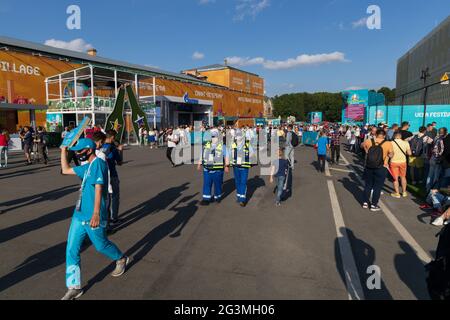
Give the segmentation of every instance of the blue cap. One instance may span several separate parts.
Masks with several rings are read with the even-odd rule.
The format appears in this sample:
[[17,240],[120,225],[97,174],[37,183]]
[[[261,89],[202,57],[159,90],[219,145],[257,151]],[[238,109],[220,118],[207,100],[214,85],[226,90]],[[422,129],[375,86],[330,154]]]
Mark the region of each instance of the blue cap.
[[93,140],[85,138],[86,139],[80,139],[77,144],[73,147],[72,147],[68,150],[75,151],[80,151],[86,149],[91,149],[95,150],[96,149],[96,145]]

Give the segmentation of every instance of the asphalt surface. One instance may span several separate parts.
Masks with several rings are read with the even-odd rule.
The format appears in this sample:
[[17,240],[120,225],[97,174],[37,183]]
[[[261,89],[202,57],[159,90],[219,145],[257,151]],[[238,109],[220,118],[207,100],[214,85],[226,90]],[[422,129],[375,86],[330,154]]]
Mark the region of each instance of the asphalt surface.
[[[386,193],[382,198],[387,212],[375,213],[362,209],[358,159],[344,151],[346,163],[331,167],[329,177],[316,171],[314,149],[307,147],[296,147],[296,167],[294,172],[292,196],[278,208],[274,203],[273,184],[255,168],[251,171],[248,190],[250,199],[247,208],[237,206],[232,172],[225,176],[225,199],[219,204],[201,207],[202,176],[192,164],[172,168],[165,158],[165,150],[151,150],[132,147],[125,152],[125,165],[119,169],[121,184],[121,202],[120,213],[124,223],[109,238],[133,259],[128,270],[121,278],[112,278],[109,274],[113,268],[112,262],[98,253],[88,242],[82,253],[82,279],[86,292],[82,299],[332,299],[346,300],[355,295],[361,299],[428,299],[425,282],[424,255],[432,256],[437,243],[435,236],[439,229],[430,225],[430,217],[420,210],[413,196],[403,199],[389,198],[390,183],[386,183]],[[0,169],[0,223],[0,299],[60,299],[65,292],[65,248],[68,229],[80,181],[74,177],[61,176],[57,154],[52,150],[50,166],[24,166],[21,155],[12,156],[10,169]],[[381,289],[368,290],[366,282],[373,273],[367,273],[367,267],[377,265],[381,273]]]

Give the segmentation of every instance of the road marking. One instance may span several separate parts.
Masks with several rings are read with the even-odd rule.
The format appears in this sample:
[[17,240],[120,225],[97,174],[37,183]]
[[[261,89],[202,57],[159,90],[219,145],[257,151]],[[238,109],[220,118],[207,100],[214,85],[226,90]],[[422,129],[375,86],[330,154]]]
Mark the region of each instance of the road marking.
[[340,172],[351,173],[355,173],[355,171],[351,170],[340,169],[338,168],[331,167],[330,170],[338,171]]
[[364,300],[364,294],[354,258],[350,242],[339,203],[334,184],[332,180],[327,180],[328,187],[337,234],[340,253],[341,255],[344,274],[348,295],[349,300]]
[[341,156],[342,159],[345,165],[345,166],[349,166],[350,164],[344,156]]
[[[385,214],[388,219],[397,231],[408,245],[415,250],[418,257],[421,261],[425,264],[429,263],[432,259],[420,245],[395,216],[385,203],[380,199],[379,204],[382,210]],[[357,178],[362,187],[365,183],[360,176],[356,175]],[[345,158],[343,155],[342,157],[344,160]]]
[[325,173],[327,177],[331,177],[330,169],[329,168],[328,162],[329,161],[325,160]]

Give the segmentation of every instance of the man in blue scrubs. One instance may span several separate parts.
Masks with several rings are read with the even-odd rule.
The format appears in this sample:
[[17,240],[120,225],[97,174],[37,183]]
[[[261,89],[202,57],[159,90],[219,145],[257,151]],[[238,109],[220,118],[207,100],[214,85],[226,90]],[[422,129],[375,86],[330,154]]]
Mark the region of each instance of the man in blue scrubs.
[[124,273],[129,260],[117,247],[117,246],[107,239],[106,230],[108,215],[107,208],[108,186],[108,167],[106,162],[95,155],[96,146],[93,140],[89,139],[80,139],[75,147],[69,149],[75,151],[77,157],[80,162],[87,162],[83,166],[71,168],[67,159],[67,147],[61,148],[61,161],[62,173],[65,175],[77,175],[82,181],[69,232],[66,251],[66,285],[68,290],[62,300],[73,300],[79,298],[83,293],[81,285],[80,253],[83,242],[88,235],[96,250],[116,262],[116,267],[111,276],[118,277]]

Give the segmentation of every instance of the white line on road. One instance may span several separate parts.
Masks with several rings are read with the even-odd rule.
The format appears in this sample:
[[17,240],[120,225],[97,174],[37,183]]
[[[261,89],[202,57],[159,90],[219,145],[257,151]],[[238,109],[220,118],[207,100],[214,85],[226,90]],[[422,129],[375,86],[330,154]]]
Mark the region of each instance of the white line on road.
[[327,177],[331,177],[330,169],[329,168],[328,162],[329,161],[325,160],[325,173]]
[[[388,219],[392,224],[397,231],[402,237],[409,246],[415,250],[419,259],[425,264],[429,263],[433,259],[426,252],[418,243],[414,238],[400,222],[391,211],[384,203],[381,199],[379,203],[382,210],[385,214]],[[356,176],[359,182],[363,186],[364,184],[362,179],[358,174]],[[340,156],[344,159],[346,158],[343,155]]]
[[362,288],[360,279],[354,258],[350,242],[345,224],[334,185],[333,180],[327,180],[328,187],[336,229],[337,237],[338,237],[339,249],[342,259],[342,263],[349,300],[364,300],[364,293]]
[[331,167],[330,170],[338,171],[340,172],[351,173],[355,173],[355,171],[351,170],[342,169]]
[[345,157],[341,154],[341,158],[343,161],[345,165],[345,166],[349,166],[350,164]]

